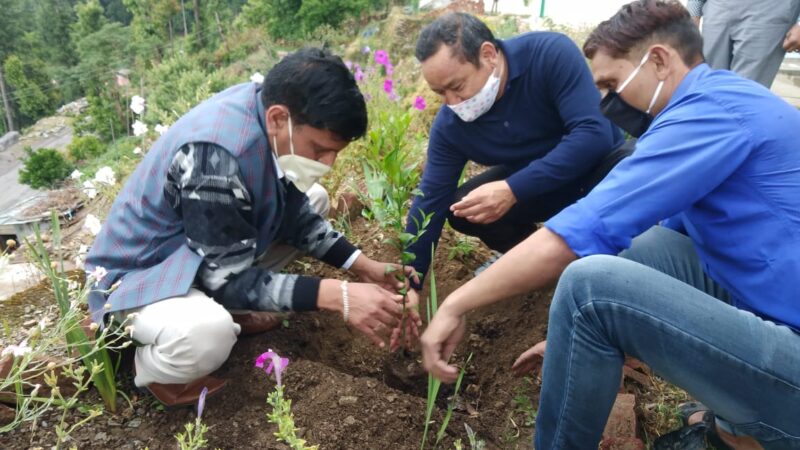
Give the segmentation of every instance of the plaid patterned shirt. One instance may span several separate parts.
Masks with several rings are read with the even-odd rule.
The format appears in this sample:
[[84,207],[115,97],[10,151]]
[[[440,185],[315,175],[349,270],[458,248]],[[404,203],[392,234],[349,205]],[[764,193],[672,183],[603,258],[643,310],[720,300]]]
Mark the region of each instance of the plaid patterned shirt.
[[[176,153],[170,166],[164,193],[171,206],[183,220],[188,247],[204,258],[197,275],[198,284],[227,309],[270,310],[315,310],[320,279],[289,274],[274,273],[252,265],[256,262],[258,233],[253,220],[253,200],[247,190],[236,159],[225,148],[209,143],[188,143]],[[306,196],[282,178],[279,186],[282,195],[277,196],[283,205],[283,214],[276,238],[334,266],[341,267],[356,250],[323,218],[313,211]]]
[[277,310],[315,308],[319,279],[271,273],[252,265],[256,257],[266,252],[275,241],[283,240],[339,268],[357,251],[322,218],[312,212],[306,196],[295,188],[282,183],[268,142],[259,84],[245,83],[231,87],[198,105],[178,120],[153,146],[120,191],[87,257],[86,271],[102,266],[109,272],[89,295],[89,305],[94,321],[102,324],[104,314],[136,308],[168,298],[186,295],[192,286],[199,286],[225,306],[232,309]]

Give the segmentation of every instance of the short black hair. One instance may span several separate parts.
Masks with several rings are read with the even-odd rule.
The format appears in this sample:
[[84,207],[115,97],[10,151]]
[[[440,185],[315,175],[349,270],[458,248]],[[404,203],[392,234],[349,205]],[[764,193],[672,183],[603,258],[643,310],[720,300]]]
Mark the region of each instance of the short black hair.
[[497,48],[497,42],[490,29],[481,20],[470,14],[459,12],[454,12],[443,15],[425,27],[421,32],[416,45],[415,56],[422,63],[440,50],[442,44],[449,46],[453,55],[463,62],[469,62],[478,67],[480,66],[480,48],[484,42],[489,42]]
[[270,70],[263,83],[261,94],[265,109],[277,104],[284,105],[288,108],[294,124],[309,125],[315,128],[328,130],[346,141],[352,141],[365,135],[367,128],[367,110],[365,100],[352,74],[340,57],[331,54],[328,50],[317,48],[304,48],[285,57]]
[[679,52],[683,61],[690,68],[703,61],[703,41],[699,29],[692,21],[688,10],[677,0],[637,0],[621,7],[615,15],[600,24],[589,36],[583,46],[583,52],[587,58],[592,59],[598,51],[604,51],[614,58],[627,57],[633,49],[637,49],[643,44],[662,42],[668,43]]

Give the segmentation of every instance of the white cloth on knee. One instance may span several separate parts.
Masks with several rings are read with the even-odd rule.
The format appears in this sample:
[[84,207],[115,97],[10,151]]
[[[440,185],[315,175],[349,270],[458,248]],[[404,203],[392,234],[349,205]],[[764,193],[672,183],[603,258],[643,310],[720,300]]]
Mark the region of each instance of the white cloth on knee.
[[192,288],[188,295],[163,300],[125,313],[139,313],[130,323],[134,328],[132,337],[143,346],[136,348],[135,363],[136,371],[135,382],[136,386],[145,386],[153,382],[173,384],[183,384],[209,374],[221,366],[227,359],[240,331],[240,326],[233,322],[231,315],[225,308],[199,290]]

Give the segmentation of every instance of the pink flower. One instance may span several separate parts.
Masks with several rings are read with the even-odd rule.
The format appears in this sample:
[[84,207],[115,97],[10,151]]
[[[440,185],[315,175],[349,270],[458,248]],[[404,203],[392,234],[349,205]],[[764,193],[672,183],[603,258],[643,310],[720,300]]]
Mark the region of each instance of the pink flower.
[[369,46],[364,46],[362,49],[362,53],[367,54],[371,52],[371,50]]
[[393,91],[393,81],[390,79],[385,79],[383,86],[384,91],[388,94],[391,94]]
[[271,349],[268,349],[268,352],[263,353],[256,359],[255,366],[261,368],[265,368],[263,367],[268,358],[270,361],[268,365],[264,370],[268,374],[272,373],[273,369],[274,369],[276,381],[278,386],[281,387],[281,377],[283,370],[287,367],[289,362],[288,358],[283,358]]
[[395,101],[399,100],[399,96],[395,93],[397,92],[392,92],[389,94],[389,98],[391,101]]
[[360,67],[358,68],[357,68],[355,72],[354,77],[357,82],[362,82],[365,76],[364,72],[362,71]]
[[393,74],[394,67],[391,63],[387,63],[385,66],[386,74],[388,76],[392,76]]
[[353,62],[348,60],[349,61],[345,61],[345,66],[349,69],[347,70],[352,70],[353,68]]
[[388,53],[384,50],[377,50],[375,53],[374,59],[377,64],[384,65],[388,64],[390,62]]
[[421,96],[417,96],[415,99],[413,107],[418,110],[423,110],[426,108],[426,104],[425,99]]

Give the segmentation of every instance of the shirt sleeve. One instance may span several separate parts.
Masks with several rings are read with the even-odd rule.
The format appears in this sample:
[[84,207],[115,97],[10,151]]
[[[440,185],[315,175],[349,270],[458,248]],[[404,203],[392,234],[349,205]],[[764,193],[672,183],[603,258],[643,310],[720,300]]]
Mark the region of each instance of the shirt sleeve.
[[[421,273],[423,278],[429,267],[431,260],[431,250],[438,242],[458,185],[458,181],[467,161],[466,157],[459,153],[444,136],[440,120],[437,118],[431,130],[427,155],[427,161],[424,168],[420,188],[421,194],[416,196],[407,217],[406,232],[416,234],[418,230],[417,224],[422,222],[422,213],[428,214],[433,213],[431,220],[425,232],[416,243],[406,249],[415,255],[414,267],[417,272]],[[415,288],[419,289],[418,284]]]
[[700,94],[692,94],[685,97],[662,118],[657,118],[653,125],[638,142],[635,152],[616,166],[604,180],[582,200],[567,208],[544,225],[561,236],[579,257],[595,254],[616,254],[629,246],[633,238],[660,221],[672,217],[694,205],[731,175],[749,155],[753,146],[749,132],[732,112]]
[[551,93],[553,103],[564,125],[564,135],[557,145],[544,156],[535,160],[509,177],[507,182],[518,201],[527,201],[563,186],[589,172],[622,141],[621,133],[599,112],[600,96],[584,59],[575,44],[566,36],[558,36],[541,56],[547,63],[541,77],[531,77],[532,81],[538,84],[535,88]]
[[692,17],[702,17],[703,13],[703,7],[706,1],[707,0],[688,0],[687,5],[687,9]]
[[354,254],[359,251],[340,233],[334,230],[330,222],[318,214],[311,205],[307,196],[292,184],[288,182],[285,186],[285,200],[282,215],[281,227],[278,232],[280,239],[319,260],[338,268],[349,268],[348,261],[351,265],[354,260]]
[[168,171],[164,194],[174,210],[182,219],[188,247],[203,258],[197,277],[200,287],[226,308],[270,311],[315,310],[320,280],[312,277],[275,273],[253,266],[256,255],[257,231],[253,224],[252,197],[246,187],[237,160],[222,147],[208,143],[190,143],[181,148],[175,155]]

